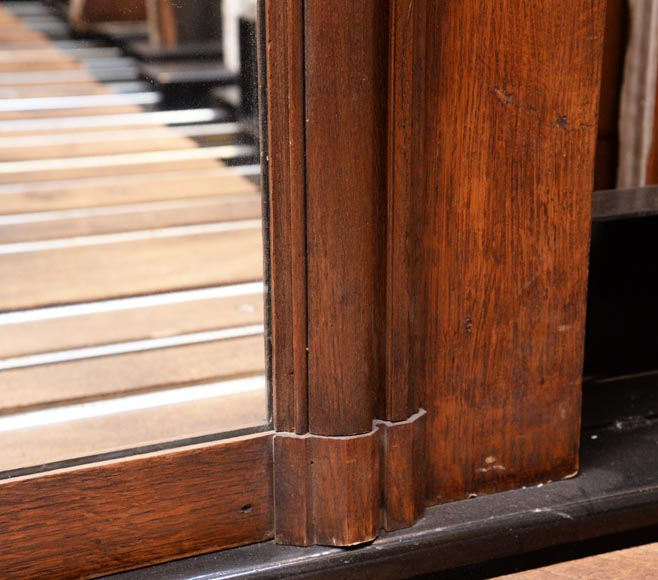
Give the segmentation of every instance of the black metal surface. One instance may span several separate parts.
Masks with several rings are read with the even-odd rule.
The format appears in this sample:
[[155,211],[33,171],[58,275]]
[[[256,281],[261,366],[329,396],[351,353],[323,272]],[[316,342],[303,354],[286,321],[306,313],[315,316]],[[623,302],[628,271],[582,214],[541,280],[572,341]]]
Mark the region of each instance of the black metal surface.
[[599,221],[625,219],[653,215],[658,215],[658,186],[645,187],[622,190],[607,190],[595,192],[593,196],[593,221]]
[[188,559],[112,576],[113,580],[177,580],[320,578],[362,579],[366,578],[397,579],[461,567],[658,524],[658,425],[626,431],[610,428],[589,432],[583,436],[581,474],[573,479],[525,489],[516,490],[430,508],[425,517],[413,528],[383,535],[370,545],[348,550],[320,547],[300,548],[264,543]]
[[602,377],[641,373],[658,369],[658,261],[655,255],[658,248],[658,186],[634,189],[596,192],[593,197],[593,224],[590,262],[585,357],[585,375]]
[[627,426],[644,424],[647,419],[652,420],[658,417],[658,371],[621,377],[609,377],[586,380],[583,385],[583,411],[582,420],[584,428],[592,428],[613,425]]
[[131,43],[127,48],[127,52],[142,60],[153,61],[191,59],[202,60],[216,60],[221,62],[223,54],[223,49],[222,44],[218,42],[192,43],[173,47],[163,46],[156,46],[148,42],[143,41]]
[[174,85],[207,84],[214,86],[228,84],[234,84],[238,79],[220,63],[201,61],[183,61],[179,62],[151,63],[142,65],[142,73],[148,79],[159,85],[165,86]]
[[656,256],[658,245],[658,216],[645,216],[632,219],[597,222],[593,224],[590,264],[585,359],[585,375],[606,376],[640,373],[658,368],[658,263]]

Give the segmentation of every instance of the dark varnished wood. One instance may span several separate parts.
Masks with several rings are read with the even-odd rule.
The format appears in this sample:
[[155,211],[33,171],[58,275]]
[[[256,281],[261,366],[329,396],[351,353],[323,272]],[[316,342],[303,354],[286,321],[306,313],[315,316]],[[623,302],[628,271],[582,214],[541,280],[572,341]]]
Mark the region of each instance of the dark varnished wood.
[[414,382],[422,391],[422,404],[428,413],[428,496],[430,504],[573,475],[577,471],[587,267],[591,213],[592,175],[605,2],[585,0],[556,0],[540,3],[518,0],[500,3],[433,2],[427,9],[428,36],[426,61],[424,191],[417,196],[416,213],[420,244],[416,249]]
[[348,0],[306,0],[305,7],[306,80],[306,195],[308,270],[309,299],[308,320],[309,425],[312,433],[327,435],[346,435],[369,432],[381,401],[384,382],[385,263],[386,63],[388,18],[386,5],[376,0],[368,0],[356,3]]
[[268,113],[270,227],[271,304],[273,393],[275,425],[278,430],[301,433],[308,431],[307,348],[306,202],[304,150],[304,12],[302,0],[283,0],[279,2],[267,2],[265,7]]
[[422,177],[422,100],[423,82],[422,67],[417,66],[424,56],[425,30],[424,3],[411,0],[390,0],[388,107],[387,224],[386,304],[386,399],[385,418],[394,421],[403,421],[417,410],[417,397],[410,380],[410,359],[412,335],[411,302],[414,291],[413,270],[413,225],[412,202],[420,188]]
[[111,3],[104,0],[72,0],[70,4],[69,15],[70,20],[73,26],[78,29],[85,30],[94,24],[104,22],[129,21],[143,21],[146,17],[146,4],[145,0],[113,0]]
[[275,437],[275,472],[276,538],[277,542],[305,546],[315,544],[338,546],[349,546],[369,541],[378,536],[380,524],[380,429],[376,428],[366,434],[346,437],[326,437],[309,435],[279,434]]
[[0,552],[0,566],[3,578],[42,578],[46,572],[49,578],[88,577],[134,567],[146,561],[156,562],[267,539],[272,536],[271,434],[263,434],[143,456],[20,479],[0,484],[0,527],[3,531],[3,548]]
[[377,422],[382,432],[382,446],[383,476],[382,486],[383,494],[382,527],[388,531],[409,527],[416,523],[425,510],[426,473],[426,412],[421,410],[407,420],[395,423],[381,421]]
[[370,541],[379,535],[380,529],[393,530],[413,525],[423,514],[425,507],[425,439],[426,413],[423,409],[404,422],[375,421],[372,430],[367,434],[339,437],[277,433],[274,443],[275,486],[275,538],[278,543],[306,546],[316,544],[339,546],[350,546]]

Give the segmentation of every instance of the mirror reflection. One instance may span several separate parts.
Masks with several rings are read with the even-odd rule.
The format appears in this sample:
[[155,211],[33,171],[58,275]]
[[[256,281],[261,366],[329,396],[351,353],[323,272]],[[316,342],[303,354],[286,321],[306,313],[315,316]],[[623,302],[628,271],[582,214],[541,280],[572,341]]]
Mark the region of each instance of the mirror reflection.
[[269,418],[264,359],[263,254],[257,107],[256,0],[43,0],[0,2],[0,478],[129,453],[142,452],[265,427]]

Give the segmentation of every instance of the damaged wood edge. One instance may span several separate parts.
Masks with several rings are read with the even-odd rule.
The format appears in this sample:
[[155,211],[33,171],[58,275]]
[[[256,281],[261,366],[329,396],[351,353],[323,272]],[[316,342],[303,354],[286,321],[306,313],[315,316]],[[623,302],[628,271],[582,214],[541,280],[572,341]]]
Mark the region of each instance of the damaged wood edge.
[[277,433],[274,439],[275,499],[275,538],[278,543],[305,546],[316,544],[335,546],[352,546],[371,541],[379,535],[380,529],[393,530],[411,526],[421,517],[425,506],[425,467],[424,456],[426,413],[422,409],[407,420],[399,422],[374,421],[372,430],[366,434],[351,436],[321,436],[309,434]]

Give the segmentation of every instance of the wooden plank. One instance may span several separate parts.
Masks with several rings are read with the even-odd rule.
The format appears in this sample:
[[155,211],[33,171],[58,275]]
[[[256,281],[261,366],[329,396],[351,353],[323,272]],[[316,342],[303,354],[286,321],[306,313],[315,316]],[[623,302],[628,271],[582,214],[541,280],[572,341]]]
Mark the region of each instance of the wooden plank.
[[24,221],[20,222],[13,220],[9,223],[0,216],[0,244],[15,242],[32,241],[163,228],[208,223],[261,218],[261,199],[259,195],[246,194],[239,196],[222,196],[197,199],[187,199],[171,203],[161,202],[156,204],[128,206],[106,210],[106,215],[99,209],[96,214],[66,216],[67,214],[47,214],[41,222],[38,214],[24,215]]
[[386,59],[388,16],[380,1],[372,0],[356,3],[346,0],[310,0],[305,3],[306,85],[306,164],[308,288],[308,374],[310,432],[323,435],[347,435],[369,432],[381,401],[384,384],[385,257],[385,187],[386,115]]
[[0,433],[0,470],[13,472],[38,466],[109,453],[207,436],[245,429],[261,427],[267,423],[267,393],[265,389],[228,396],[219,396],[205,399],[113,414]]
[[76,61],[72,59],[63,59],[56,59],[38,60],[27,62],[19,59],[15,62],[10,61],[0,62],[0,73],[15,72],[23,72],[44,70],[75,70],[81,68],[80,64]]
[[262,434],[126,459],[7,482],[0,485],[0,524],[4,537],[4,548],[0,553],[0,566],[6,579],[40,577],[46,569],[50,578],[90,577],[148,564],[272,538],[272,439],[270,434]]
[[269,250],[272,351],[272,369],[276,428],[280,431],[304,433],[308,430],[306,252],[306,219],[304,107],[304,45],[303,38],[304,16],[303,3],[292,0],[283,0],[278,4],[266,3],[267,67],[268,129],[269,149],[278,153],[269,157]]
[[0,433],[0,471],[15,472],[19,470],[103,454],[157,445],[240,430],[261,427],[267,423],[267,393],[265,389],[228,396],[219,396],[205,399],[113,414]]
[[238,297],[196,299],[191,301],[100,312],[1,325],[0,332],[12,339],[0,342],[0,359],[22,356],[30,354],[72,349],[112,343],[165,337],[224,328],[257,324],[263,324],[263,296],[259,294],[245,294]]
[[581,387],[593,167],[605,2],[585,0],[554,0],[544,3],[510,0],[494,3],[441,2],[428,4],[425,121],[425,189],[414,197],[420,243],[416,248],[413,378],[428,414],[428,500],[433,503],[571,476],[578,468]]
[[0,311],[6,311],[166,291],[258,280],[262,277],[263,249],[260,228],[240,231],[191,235],[107,244],[100,246],[87,246],[0,255],[0,270],[2,277],[0,288]]
[[0,184],[23,184],[39,182],[91,178],[96,178],[106,176],[114,176],[118,173],[125,175],[143,174],[156,174],[164,170],[172,172],[176,171],[196,169],[205,169],[224,166],[220,162],[212,159],[198,159],[196,160],[189,160],[161,162],[146,162],[142,164],[119,164],[105,167],[93,166],[82,168],[60,169],[50,169],[46,171],[31,171],[0,174]]
[[89,81],[70,82],[64,85],[52,84],[11,85],[5,84],[0,85],[0,99],[37,98],[63,96],[76,96],[83,95],[108,94],[107,88]]
[[256,192],[257,188],[252,182],[240,175],[222,172],[222,166],[191,168],[183,166],[176,171],[175,164],[167,164],[166,171],[171,173],[148,174],[147,168],[141,167],[142,173],[137,170],[131,175],[106,176],[100,179],[92,177],[69,181],[61,181],[10,185],[3,188],[0,184],[0,215],[29,212],[39,212],[119,205],[189,198],[199,198],[208,196],[233,195]]
[[0,121],[13,120],[38,119],[56,118],[78,116],[90,116],[102,114],[120,114],[137,112],[141,110],[134,105],[126,104],[127,105],[108,106],[101,109],[97,107],[85,107],[73,109],[56,109],[7,112],[0,112]]
[[147,139],[140,139],[139,132],[135,132],[132,140],[128,137],[124,140],[75,143],[49,145],[47,135],[43,139],[42,144],[31,147],[12,147],[10,142],[5,146],[0,148],[0,159],[5,162],[14,161],[25,161],[43,159],[61,159],[68,158],[155,151],[168,151],[182,149],[189,149],[198,147],[196,142],[185,137],[177,135],[172,131],[163,128],[160,137],[151,137]]
[[262,336],[231,339],[178,347],[160,349],[2,371],[0,375],[0,414],[11,414],[32,409],[99,399],[107,397],[224,380],[236,377],[262,374],[264,369],[264,341]]

